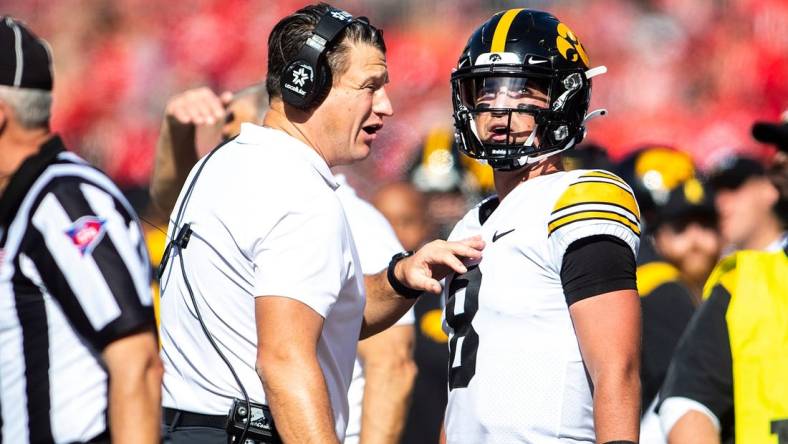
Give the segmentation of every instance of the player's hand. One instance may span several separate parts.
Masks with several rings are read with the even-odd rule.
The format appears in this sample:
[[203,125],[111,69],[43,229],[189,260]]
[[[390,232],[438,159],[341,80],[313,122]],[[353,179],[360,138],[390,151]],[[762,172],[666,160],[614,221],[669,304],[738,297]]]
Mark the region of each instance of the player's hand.
[[459,274],[467,272],[467,266],[462,262],[475,262],[481,259],[481,251],[484,247],[484,242],[479,235],[459,241],[448,242],[441,240],[435,240],[425,245],[413,255],[398,262],[394,269],[394,275],[401,283],[410,288],[438,294],[443,290],[439,281],[453,271]]
[[232,100],[233,96],[229,91],[217,96],[212,90],[206,87],[201,87],[185,91],[171,98],[166,105],[165,113],[170,123],[186,126],[220,126],[224,124],[227,118],[227,107]]

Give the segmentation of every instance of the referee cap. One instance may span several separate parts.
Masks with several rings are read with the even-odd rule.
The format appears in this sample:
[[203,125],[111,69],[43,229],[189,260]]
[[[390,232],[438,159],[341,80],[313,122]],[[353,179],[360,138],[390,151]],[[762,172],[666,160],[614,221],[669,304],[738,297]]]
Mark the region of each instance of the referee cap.
[[0,16],[0,85],[22,88],[38,89],[51,91],[53,83],[52,66],[52,60],[49,46],[44,40],[39,38],[28,29],[19,21],[7,16]]

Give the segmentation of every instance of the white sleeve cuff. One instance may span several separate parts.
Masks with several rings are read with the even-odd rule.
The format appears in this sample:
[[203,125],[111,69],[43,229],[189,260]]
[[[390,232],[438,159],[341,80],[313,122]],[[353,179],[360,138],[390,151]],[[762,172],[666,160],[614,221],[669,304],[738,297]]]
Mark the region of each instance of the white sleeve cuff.
[[704,405],[697,401],[683,397],[671,397],[664,400],[659,410],[659,416],[662,429],[665,436],[668,436],[678,420],[691,410],[699,412],[707,416],[713,424],[716,430],[720,432],[720,422],[716,415]]

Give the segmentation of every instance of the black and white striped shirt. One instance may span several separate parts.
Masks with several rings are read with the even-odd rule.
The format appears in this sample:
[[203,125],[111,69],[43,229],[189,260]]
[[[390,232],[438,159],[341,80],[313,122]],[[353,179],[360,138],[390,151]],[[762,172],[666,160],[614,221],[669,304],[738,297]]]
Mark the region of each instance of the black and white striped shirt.
[[83,442],[108,434],[107,391],[107,374],[100,355],[109,343],[145,328],[154,328],[148,260],[141,229],[131,207],[110,179],[75,155],[65,151],[59,138],[55,136],[43,145],[39,153],[27,159],[12,178],[0,201],[0,379],[1,443],[40,443]]

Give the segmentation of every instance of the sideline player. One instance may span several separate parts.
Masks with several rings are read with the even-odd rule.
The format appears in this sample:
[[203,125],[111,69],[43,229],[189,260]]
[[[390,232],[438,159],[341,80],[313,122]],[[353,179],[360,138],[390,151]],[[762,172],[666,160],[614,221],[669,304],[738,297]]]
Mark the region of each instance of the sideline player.
[[[788,311],[788,243],[783,243],[777,251],[742,250],[722,260],[707,282],[703,304],[695,314],[679,343],[660,394],[662,401],[658,408],[662,428],[670,444],[735,442],[781,444],[788,442],[788,383],[785,376],[788,371],[788,320],[785,315]],[[780,124],[756,123],[753,133],[757,140],[773,144],[781,150],[770,173],[772,184],[778,191],[777,208],[785,208],[788,201],[788,122]]]
[[636,289],[635,264],[640,232],[639,209],[631,189],[621,178],[602,170],[563,171],[560,153],[581,141],[590,97],[590,79],[605,68],[590,68],[584,47],[568,27],[549,13],[515,8],[495,15],[472,34],[452,76],[454,115],[460,149],[469,156],[486,160],[494,168],[496,195],[473,208],[456,226],[449,239],[481,234],[487,245],[483,259],[465,273],[448,276],[444,289],[446,299],[445,320],[450,333],[449,398],[445,422],[447,443],[578,442],[637,443],[640,411],[639,353],[640,337],[640,303]]

